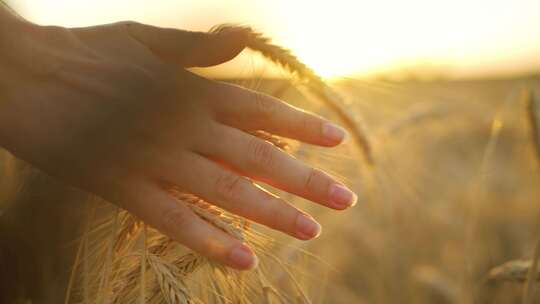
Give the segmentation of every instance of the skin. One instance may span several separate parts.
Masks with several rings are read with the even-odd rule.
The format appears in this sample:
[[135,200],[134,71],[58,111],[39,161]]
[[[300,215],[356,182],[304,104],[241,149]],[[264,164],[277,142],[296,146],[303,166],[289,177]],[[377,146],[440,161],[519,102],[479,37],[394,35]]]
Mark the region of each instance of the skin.
[[305,241],[320,235],[321,227],[312,217],[280,198],[256,185],[258,180],[336,210],[346,209],[356,203],[356,195],[331,176],[296,159],[267,142],[245,133],[251,130],[261,130],[311,144],[332,147],[342,142],[346,135],[343,129],[322,118],[293,107],[278,99],[240,87],[203,78],[188,71],[187,67],[216,65],[234,58],[244,47],[247,33],[242,30],[213,34],[159,28],[132,22],[125,22],[85,28],[68,28],[36,25],[15,17],[4,8],[0,8],[0,145],[48,174],[76,187],[97,195],[127,210],[180,243],[216,261],[241,270],[253,268],[258,261],[249,247],[200,219],[186,206],[171,198],[163,185],[175,185],[229,211]]

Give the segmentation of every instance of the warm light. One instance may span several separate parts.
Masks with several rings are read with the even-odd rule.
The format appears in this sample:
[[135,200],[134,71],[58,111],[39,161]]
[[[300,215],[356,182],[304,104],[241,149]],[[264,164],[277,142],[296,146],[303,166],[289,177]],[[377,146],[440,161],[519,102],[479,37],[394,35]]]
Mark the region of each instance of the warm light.
[[[531,14],[538,14],[540,10],[540,1],[505,1],[495,0],[483,1],[475,0],[431,1],[419,0],[397,1],[386,0],[372,1],[351,1],[343,0],[321,1],[297,0],[295,1],[283,1],[281,11],[287,34],[284,38],[283,43],[293,48],[297,54],[324,76],[340,76],[353,74],[374,72],[384,67],[427,61],[433,64],[447,65],[449,63],[471,64],[509,57],[517,57],[524,53],[532,54],[524,45],[539,51],[540,47],[537,39],[532,39],[531,30],[540,35],[540,17],[533,26]],[[535,13],[528,10],[532,7],[537,8]],[[525,35],[530,40],[524,41]]]
[[[425,62],[435,66],[453,67],[451,72],[458,76],[463,75],[518,72],[540,67],[540,8],[540,0],[406,0],[379,0],[375,1],[353,0],[275,0],[271,1],[237,0],[200,0],[196,1],[178,0],[115,0],[18,0],[13,2],[26,16],[38,22],[77,26],[132,19],[157,25],[202,30],[223,22],[234,22],[252,25],[275,37],[275,41],[290,48],[321,75],[327,77],[369,73]],[[231,65],[227,65],[224,73],[229,76],[250,76],[248,72],[259,68],[249,68],[252,59],[244,58]],[[264,67],[264,76],[273,75]],[[257,69],[256,76],[263,74]]]

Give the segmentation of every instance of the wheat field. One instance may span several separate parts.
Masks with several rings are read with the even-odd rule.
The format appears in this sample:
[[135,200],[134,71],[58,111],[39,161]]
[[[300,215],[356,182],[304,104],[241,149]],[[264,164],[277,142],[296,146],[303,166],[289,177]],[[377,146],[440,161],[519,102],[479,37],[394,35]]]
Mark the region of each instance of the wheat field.
[[[261,261],[255,270],[240,272],[229,269],[188,250],[128,213],[97,198],[64,186],[1,150],[0,215],[0,282],[2,303],[164,303],[173,304],[220,303],[471,303],[536,303],[540,241],[537,225],[540,167],[540,84],[537,77],[492,80],[434,81],[409,80],[400,82],[364,79],[341,79],[330,85],[286,49],[276,45],[260,33],[251,30],[247,46],[292,74],[294,79],[261,79],[224,80],[261,91],[340,122],[349,129],[348,142],[337,149],[328,150],[292,142],[258,130],[253,134],[340,178],[360,194],[360,206],[341,214],[320,208],[285,193],[280,194],[315,215],[326,228],[322,238],[311,242],[294,241],[225,211],[188,193],[183,193],[169,185],[170,194],[204,220],[254,248]],[[214,27],[213,32],[230,30],[231,24]]]
[[[300,242],[274,233],[263,227],[252,227],[254,231],[277,239],[271,253],[289,268],[270,267],[266,269],[278,294],[290,288],[287,272],[291,273],[311,303],[520,303],[537,303],[535,283],[528,284],[534,252],[539,234],[540,169],[535,115],[539,114],[540,81],[534,77],[520,79],[418,82],[389,82],[373,80],[345,79],[332,85],[343,96],[347,112],[362,124],[371,144],[373,163],[368,163],[353,139],[337,149],[329,150],[289,142],[293,154],[341,178],[360,195],[359,204],[351,210],[338,214],[289,196],[294,203],[313,213],[325,228],[321,237],[313,242]],[[66,187],[2,152],[2,179],[0,183],[2,204],[2,283],[4,296],[14,294],[36,299],[35,303],[63,303],[72,265],[85,228],[83,224],[92,205],[99,204],[98,213],[110,214],[105,205],[83,193]],[[286,80],[243,79],[230,81],[275,95],[293,104],[338,120],[339,116],[322,102],[293,82]],[[262,288],[260,294],[253,290],[241,298],[207,297],[207,303],[305,303],[298,299],[263,296]],[[220,276],[212,273],[204,279]],[[245,280],[255,280],[248,273]],[[202,280],[199,273],[193,280]],[[209,292],[203,285],[201,293]]]

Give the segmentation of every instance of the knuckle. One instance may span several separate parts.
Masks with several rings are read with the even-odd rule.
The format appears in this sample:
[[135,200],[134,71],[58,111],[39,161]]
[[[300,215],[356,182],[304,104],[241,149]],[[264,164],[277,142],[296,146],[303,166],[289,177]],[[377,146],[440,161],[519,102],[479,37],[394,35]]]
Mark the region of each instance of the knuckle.
[[[228,135],[226,131],[220,126],[216,124],[210,123],[204,125],[204,134],[206,134],[208,139],[209,138],[220,138],[220,139],[224,138]],[[215,145],[214,147],[218,146],[223,142],[221,141],[212,141],[208,144]]]
[[113,26],[117,26],[117,27],[126,31],[127,31],[127,33],[131,35],[135,33],[133,32],[137,30],[140,28],[141,24],[137,22],[130,20],[125,20],[127,21],[122,21],[114,23]]
[[232,200],[236,199],[240,195],[242,186],[241,184],[242,178],[239,176],[231,172],[223,172],[219,177],[216,182],[215,189],[217,194],[221,199],[228,200]]
[[320,133],[322,128],[321,127],[321,121],[310,116],[306,114],[304,114],[300,119],[300,123],[299,127],[305,132],[312,132],[317,134],[318,136]]
[[137,26],[141,24],[137,22],[132,20],[124,20],[122,21],[116,22],[115,24],[119,26],[126,26],[124,27]]
[[140,98],[145,97],[154,96],[158,93],[160,81],[158,79],[160,75],[157,75],[135,64],[125,63],[115,63],[106,67],[107,71],[107,80],[117,84],[117,86],[122,89],[117,91],[118,97],[135,96]]
[[127,20],[123,21],[120,21],[113,24],[113,28],[115,28],[119,31],[126,33],[128,36],[133,38],[137,40],[139,40],[141,35],[142,24],[131,20]]
[[191,222],[191,214],[185,210],[178,208],[171,208],[173,209],[168,209],[162,213],[161,220],[162,218],[162,226],[165,231],[174,231],[183,226],[189,225]]
[[143,41],[146,35],[145,30],[145,26],[142,24],[138,22],[130,20],[127,20],[118,22],[112,24],[112,28],[119,32],[124,34],[140,42]]
[[262,119],[268,119],[272,117],[275,113],[277,110],[277,104],[268,99],[263,93],[257,92],[253,92],[253,99],[255,103],[257,113],[260,117]]
[[317,181],[321,179],[323,177],[323,173],[319,170],[317,169],[311,168],[305,178],[304,183],[304,190],[307,192],[312,192],[318,188],[317,185]]
[[255,167],[260,168],[267,170],[273,168],[275,156],[275,150],[274,152],[275,147],[271,144],[265,141],[259,139],[254,136],[250,141],[248,155],[248,159],[251,165]]
[[203,32],[197,31],[185,31],[184,33],[186,38],[190,43],[195,44],[199,44],[206,40],[208,40],[208,34]]
[[294,234],[296,223],[296,219],[299,212],[288,203],[284,200],[280,198],[272,198],[268,203],[264,211],[265,223],[268,226],[273,229],[276,229],[288,233],[293,232]]
[[267,217],[270,219],[270,223],[273,228],[283,230],[284,223],[288,222],[287,221],[287,204],[282,199],[278,198],[272,198],[269,202],[266,212]]

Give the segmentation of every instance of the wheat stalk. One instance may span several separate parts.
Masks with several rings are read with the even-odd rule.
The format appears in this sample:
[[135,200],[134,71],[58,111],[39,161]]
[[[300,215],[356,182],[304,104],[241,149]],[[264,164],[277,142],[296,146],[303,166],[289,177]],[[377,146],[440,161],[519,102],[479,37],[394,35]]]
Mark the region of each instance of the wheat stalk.
[[140,259],[140,263],[131,263],[129,268],[125,270],[125,275],[123,276],[117,281],[113,283],[112,292],[112,303],[116,304],[120,304],[125,302],[129,295],[139,290],[139,301],[144,302],[146,298],[146,290],[145,286],[146,270],[147,266],[146,264],[147,258],[143,255],[145,255],[146,250],[143,250]]
[[235,221],[225,216],[223,212],[216,207],[193,195],[181,192],[174,188],[169,191],[178,201],[185,203],[189,206],[194,213],[217,228],[223,231],[239,240],[244,240],[243,229],[237,225],[235,225]]
[[273,44],[269,38],[249,27],[238,26],[229,24],[222,24],[211,29],[211,32],[218,33],[238,29],[242,29],[247,32],[248,36],[246,43],[246,47],[261,54],[266,58],[279,65],[302,81],[312,93],[326,103],[340,118],[351,132],[356,143],[363,154],[368,164],[374,164],[374,159],[372,153],[372,148],[366,132],[363,130],[362,125],[358,120],[357,115],[353,117],[348,110],[344,108],[344,99],[334,90],[319,76],[310,68],[300,60],[289,50],[280,46]]
[[[258,296],[260,300],[280,297],[280,302],[286,303],[285,297],[272,287],[270,282],[261,285],[260,277],[239,272],[210,261],[195,252],[180,253],[184,248],[155,229],[149,227],[134,235],[127,232],[132,230],[138,219],[122,210],[118,215],[111,217],[108,224],[116,239],[102,245],[102,249],[96,251],[93,256],[97,261],[97,267],[92,267],[93,273],[86,273],[84,277],[90,280],[90,286],[97,285],[99,289],[91,288],[87,290],[97,290],[96,298],[104,303],[177,303],[201,303],[187,286],[190,275],[199,270],[198,279],[190,280],[199,283],[199,278],[209,278],[215,294],[226,301],[243,303],[248,296]],[[263,241],[255,231],[248,230],[249,226],[243,223],[244,219],[233,216],[193,195],[183,193],[173,187],[170,192],[178,201],[190,207],[197,216],[232,236],[250,243],[258,254],[270,256]],[[297,282],[292,279],[296,293],[295,298],[300,295],[304,304],[309,302]],[[111,244],[123,244],[118,251],[111,250]],[[103,270],[109,273],[109,279],[103,283]],[[111,235],[102,224],[99,229],[107,235]],[[278,262],[279,269],[288,267]],[[141,249],[141,237],[144,243]],[[204,264],[210,266],[201,269]],[[261,292],[253,294],[257,290]],[[99,239],[104,237],[100,234]]]
[[[152,232],[155,236],[151,237],[147,236],[149,232],[145,231],[143,235],[147,244],[143,250],[143,260],[149,265],[158,276],[160,287],[159,291],[163,292],[163,297],[169,301],[181,301],[171,303],[187,303],[181,295],[175,297],[179,292],[170,286],[171,282],[170,277],[184,278],[195,271],[208,261],[200,255],[195,253],[190,253],[183,255],[179,255],[170,262],[165,262],[165,257],[175,242],[163,234],[156,232]],[[185,204],[191,208],[195,214],[217,228],[240,240],[244,240],[243,228],[232,219],[225,216],[224,212],[195,196],[181,192],[175,188],[171,188],[170,193],[174,197],[180,202]],[[140,288],[138,282],[145,280],[145,269],[144,265],[134,263],[125,271],[125,275],[120,278],[113,289],[113,303],[123,303],[133,293],[135,289]],[[139,221],[135,217],[124,211],[123,211],[120,217],[121,227],[115,243],[120,248],[125,248],[125,246],[117,244],[126,244],[130,235],[132,234]],[[165,273],[165,277],[161,271],[165,266],[171,274]],[[156,297],[156,292],[154,289],[151,299]]]
[[535,152],[536,158],[540,165],[540,100],[531,90],[527,90],[523,92],[526,105],[527,115],[528,121],[530,126],[531,134],[531,138]]
[[[537,165],[540,165],[540,106],[539,102],[535,97],[532,91],[527,89],[523,92],[525,100],[526,100],[528,116],[532,135],[532,139],[536,157]],[[522,303],[525,304],[529,304],[533,303],[536,289],[535,283],[538,278],[538,271],[540,256],[540,237],[535,246],[533,258],[530,268],[527,274],[527,281],[524,288]]]
[[[194,252],[180,253],[181,246],[155,229],[146,227],[143,222],[126,211],[122,210],[114,216],[114,220],[110,223],[101,225],[102,232],[105,226],[110,225],[112,233],[107,234],[113,238],[104,248],[97,249],[92,256],[96,259],[92,273],[85,274],[85,281],[92,282],[84,285],[84,291],[96,290],[98,302],[124,303],[165,301],[167,303],[200,303],[197,299],[191,296],[186,284],[187,277],[205,265],[210,266],[201,270],[201,274],[205,274],[204,269],[210,269],[211,284],[221,300],[230,299],[234,302],[245,302],[246,293],[261,288],[261,295],[269,299],[274,295],[283,303],[286,299],[266,280],[260,281],[264,277],[261,270],[257,270],[257,277],[245,280],[246,275],[217,264]],[[347,124],[352,131],[369,163],[372,163],[371,150],[367,138],[354,121],[341,106],[341,97],[336,93],[316,74],[287,50],[278,46],[271,44],[269,39],[258,33],[250,30],[248,46],[294,74],[306,84],[310,91],[330,105]],[[229,213],[191,194],[184,193],[174,186],[167,185],[166,190],[181,204],[185,204],[200,218],[222,231],[243,242],[248,242],[262,254],[268,254],[259,234],[249,230],[250,222],[243,218]],[[290,149],[288,143],[279,137],[263,131],[251,131],[250,134],[269,142],[285,151]],[[278,267],[283,268],[290,277],[296,291],[295,298],[299,296],[303,303],[310,303],[307,297],[284,264],[278,262]],[[227,25],[215,28],[215,32],[227,30]],[[99,288],[90,289],[92,283]],[[104,234],[98,234],[97,238],[103,238]],[[216,275],[224,280],[219,280]]]

